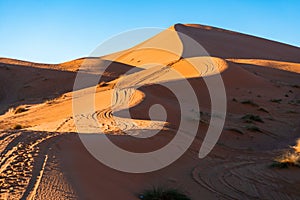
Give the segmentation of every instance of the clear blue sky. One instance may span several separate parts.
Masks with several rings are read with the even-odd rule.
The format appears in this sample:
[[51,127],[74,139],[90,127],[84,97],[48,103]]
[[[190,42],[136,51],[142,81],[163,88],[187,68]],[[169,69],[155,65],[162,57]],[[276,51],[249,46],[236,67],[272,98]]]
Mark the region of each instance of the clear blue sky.
[[49,0],[24,1],[0,0],[0,56],[39,62],[54,63],[61,62],[89,55],[99,44],[115,34],[135,28],[144,27],[157,27],[166,28],[176,23],[189,23],[204,24],[223,28],[266,38],[294,45],[300,47],[300,1],[278,1],[260,1],[256,0],[248,1],[203,1],[199,0],[189,1],[170,0],[134,1],[116,1],[112,0],[104,1]]

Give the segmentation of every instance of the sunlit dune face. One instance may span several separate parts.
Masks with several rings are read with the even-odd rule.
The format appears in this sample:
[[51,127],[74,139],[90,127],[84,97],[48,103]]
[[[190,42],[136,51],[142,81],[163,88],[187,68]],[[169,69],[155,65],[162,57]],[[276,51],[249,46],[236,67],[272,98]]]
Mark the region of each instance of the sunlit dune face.
[[225,71],[228,67],[228,66],[225,60],[219,58],[209,57],[191,57],[193,58],[189,58],[183,59],[173,65],[172,69],[176,70],[179,73],[186,78],[192,78],[203,77],[221,73],[221,72]]
[[134,66],[140,67],[141,68],[145,68],[142,66],[146,66],[150,64],[164,64],[166,65],[171,62],[180,58],[180,54],[177,54],[164,49],[156,48],[143,48],[141,49],[134,49],[127,52],[123,54],[115,60],[118,61],[116,62],[127,64]]
[[201,25],[197,24],[185,24],[185,26],[197,28],[201,28],[207,30],[213,30],[214,28],[210,26]]
[[277,61],[273,60],[255,59],[226,59],[226,60],[237,63],[244,64],[257,65],[257,66],[273,68],[296,73],[300,73],[300,65],[299,63],[287,62]]
[[181,41],[177,32],[171,28],[163,31],[159,34],[134,47],[124,51],[102,57],[109,60],[117,61],[117,62],[135,66],[140,66],[151,63],[162,64],[167,64],[175,60],[180,59],[183,51],[183,45]]
[[114,81],[113,82],[118,84],[123,87],[128,87],[133,85],[138,86],[148,84],[154,84],[173,81],[186,79],[193,78],[197,78],[210,76],[215,74],[219,74],[226,70],[228,66],[225,60],[217,58],[211,57],[194,57],[190,58],[182,59],[172,62],[167,65],[150,64],[139,67],[146,69],[132,74],[122,76],[121,78]]

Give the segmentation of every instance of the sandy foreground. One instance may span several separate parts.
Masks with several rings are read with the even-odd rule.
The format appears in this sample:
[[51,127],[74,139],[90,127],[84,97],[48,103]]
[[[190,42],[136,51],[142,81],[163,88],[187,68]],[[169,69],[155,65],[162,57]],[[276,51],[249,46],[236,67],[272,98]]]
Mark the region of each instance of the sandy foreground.
[[[124,51],[101,57],[83,58],[55,65],[34,63],[4,58],[0,59],[0,199],[97,199],[112,200],[116,199],[133,200],[144,190],[157,186],[177,188],[181,190],[194,200],[203,199],[300,199],[300,168],[292,167],[281,169],[270,167],[275,158],[288,151],[300,136],[300,49],[295,47],[251,36],[207,26],[188,24],[189,25],[176,24],[167,30],[134,47]],[[181,113],[178,100],[175,94],[160,84],[170,85],[180,89],[176,92],[180,94],[186,88],[180,88],[186,81],[190,84],[198,100],[201,113],[190,110],[188,101],[182,108],[190,113],[190,118],[184,120],[192,126],[199,123],[194,141],[185,153],[171,165],[157,171],[145,173],[126,173],[110,168],[93,157],[81,142],[74,121],[84,126],[87,119],[97,121],[100,129],[110,140],[123,149],[134,152],[148,152],[162,148],[172,140],[178,131]],[[218,75],[222,76],[225,85],[227,110],[224,128],[220,138],[211,152],[201,160],[198,155],[211,119],[211,103],[208,89],[203,78]],[[110,62],[108,69],[99,73],[103,76],[97,86],[92,88],[95,92],[95,112],[82,114],[81,118],[74,118],[72,102],[74,81],[78,70],[82,65],[87,66],[83,72],[89,79],[99,75],[98,69]],[[195,52],[188,52],[188,45],[177,32],[183,33],[200,43],[211,56],[199,55]],[[149,114],[149,108],[156,103],[162,105],[166,112],[165,120],[155,113]],[[145,130],[150,131],[161,130],[155,136],[147,138],[137,138],[148,134]],[[173,53],[145,47],[158,45],[162,48],[172,48]],[[130,107],[131,120],[124,113],[125,107]],[[258,116],[260,120],[247,119],[246,114]],[[147,63],[161,63],[149,67]]]

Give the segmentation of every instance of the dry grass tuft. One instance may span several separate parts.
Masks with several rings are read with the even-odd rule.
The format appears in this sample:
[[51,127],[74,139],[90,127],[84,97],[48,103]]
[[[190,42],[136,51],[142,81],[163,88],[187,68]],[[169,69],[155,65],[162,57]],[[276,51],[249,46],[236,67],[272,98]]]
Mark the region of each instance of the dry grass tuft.
[[300,138],[299,138],[296,143],[296,145],[292,147],[296,153],[300,153]]
[[264,122],[259,115],[247,114],[243,116],[242,119],[246,122],[251,123],[252,121],[263,122]]
[[158,187],[152,188],[154,189],[144,191],[139,197],[139,199],[144,200],[192,200],[180,191],[176,189],[171,189]]
[[281,156],[277,158],[274,159],[275,163],[272,165],[273,167],[286,168],[290,166],[295,166],[300,167],[300,139],[298,139],[296,145],[291,147],[293,150],[294,151],[289,151],[285,153]]
[[253,106],[258,107],[258,104],[255,103],[251,100],[244,100],[240,102],[243,104],[247,104]]
[[16,124],[13,128],[13,129],[18,130],[23,129],[23,126],[19,124]]
[[28,109],[24,107],[17,107],[14,112],[14,114],[16,114],[28,111]]

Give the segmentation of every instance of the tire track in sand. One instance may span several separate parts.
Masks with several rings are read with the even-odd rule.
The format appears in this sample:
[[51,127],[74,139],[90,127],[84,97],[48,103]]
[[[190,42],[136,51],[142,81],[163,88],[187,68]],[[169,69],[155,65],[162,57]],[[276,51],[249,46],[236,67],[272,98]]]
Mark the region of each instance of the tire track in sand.
[[[2,146],[6,145],[1,153],[0,178],[0,199],[27,199],[34,195],[35,191],[38,186],[41,176],[43,172],[43,165],[40,163],[46,163],[45,161],[47,157],[46,153],[47,149],[45,149],[40,153],[41,145],[42,144],[51,138],[58,135],[57,133],[36,132],[32,132],[22,131],[16,133],[15,131],[7,131],[6,138],[3,140],[8,142],[0,145]],[[19,134],[12,140],[5,139],[9,136]]]
[[[181,74],[180,69],[181,65],[186,65],[192,68],[194,64],[198,70],[194,75],[199,77],[202,76],[207,76],[223,70],[227,68],[227,65],[225,60],[214,58],[204,58],[200,57],[198,58],[180,59],[173,61],[166,65],[158,65],[123,77],[117,80],[116,84],[114,84],[112,102],[110,107],[97,111],[91,115],[92,119],[100,122],[100,127],[104,133],[114,132],[113,133],[121,133],[119,132],[141,129],[156,130],[160,130],[165,127],[166,122],[162,121],[144,120],[139,120],[114,116],[113,112],[124,110],[136,105],[142,101],[143,99],[136,94],[140,92],[137,88],[144,85],[158,84],[162,82],[166,82],[174,80],[179,80],[185,77]],[[85,116],[88,118],[91,116]]]
[[[299,192],[296,188],[298,186],[293,184],[300,178],[281,170],[280,173],[275,169],[268,167],[271,155],[264,155],[260,158],[254,155],[245,155],[243,156],[237,157],[230,160],[211,159],[207,158],[202,164],[194,168],[192,172],[192,176],[195,181],[203,187],[217,195],[219,199],[226,199],[230,200],[235,199],[237,200],[242,199],[296,199],[299,197]],[[288,184],[289,190],[285,189]]]

